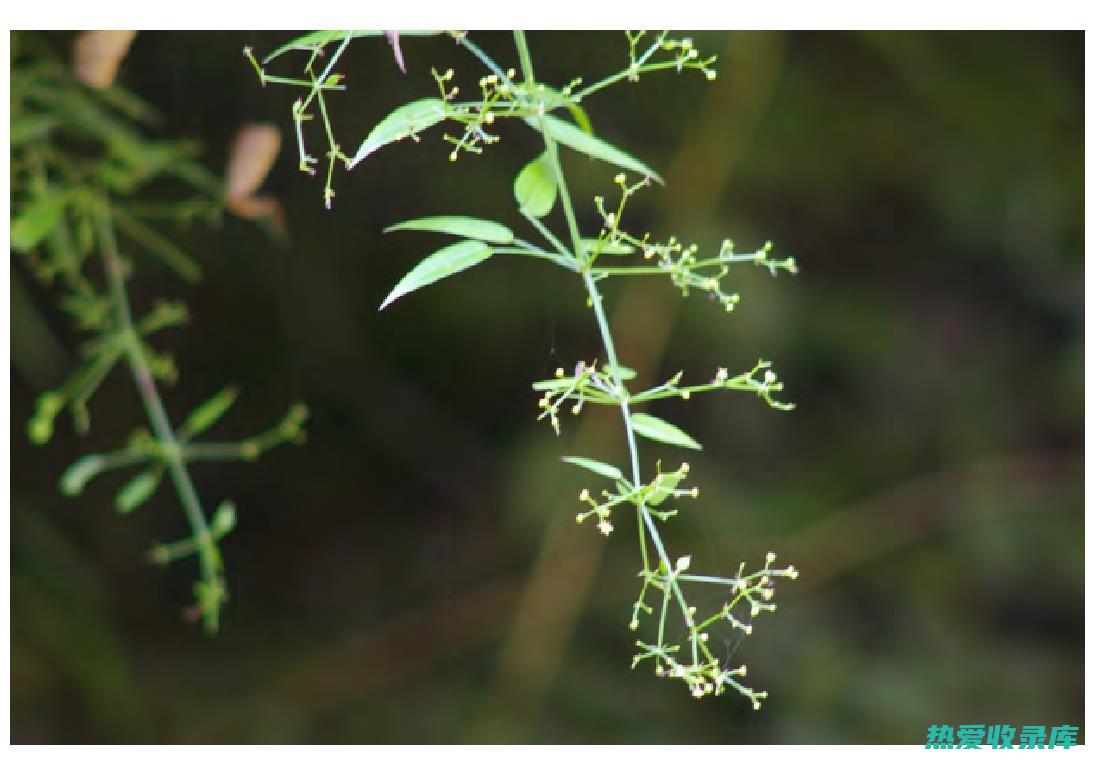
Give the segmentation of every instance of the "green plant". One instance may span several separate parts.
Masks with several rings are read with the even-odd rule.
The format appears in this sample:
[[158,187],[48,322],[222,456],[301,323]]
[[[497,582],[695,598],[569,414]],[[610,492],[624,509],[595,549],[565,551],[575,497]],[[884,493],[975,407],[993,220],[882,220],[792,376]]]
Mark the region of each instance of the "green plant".
[[[416,141],[423,132],[442,121],[460,126],[459,134],[445,134],[453,162],[464,152],[477,153],[500,140],[490,130],[509,118],[522,121],[541,135],[545,150],[519,170],[513,185],[520,215],[538,232],[540,244],[525,240],[503,223],[464,216],[436,216],[398,223],[386,230],[430,231],[463,238],[430,255],[403,277],[381,304],[381,310],[411,292],[499,255],[522,255],[553,264],[579,277],[595,319],[605,356],[604,363],[579,361],[571,372],[563,369],[532,385],[539,394],[539,416],[560,433],[560,410],[566,405],[577,415],[587,403],[617,409],[624,427],[630,473],[614,465],[578,456],[564,456],[564,462],[583,468],[606,484],[595,493],[583,488],[578,523],[592,521],[606,537],[614,530],[614,511],[635,522],[640,547],[642,588],[632,607],[629,628],[637,631],[644,616],[656,617],[654,640],[638,641],[633,666],[653,659],[657,675],[682,680],[696,698],[735,688],[757,708],[766,695],[743,684],[746,667],[727,668],[711,647],[708,630],[720,622],[750,634],[749,618],[773,609],[774,578],[797,578],[794,567],[775,568],[776,555],[768,553],[762,567],[750,572],[742,562],[732,578],[691,574],[691,556],[672,559],[659,527],[678,512],[669,504],[685,497],[697,498],[699,488],[687,486],[688,464],[669,470],[657,463],[654,477],[643,474],[638,437],[679,448],[701,449],[693,437],[665,420],[637,410],[649,402],[719,390],[754,392],[773,408],[788,410],[793,406],[774,398],[784,387],[767,361],[758,361],[752,369],[732,376],[722,368],[708,381],[684,384],[681,372],[659,386],[634,392],[628,388],[636,372],[620,363],[603,304],[602,285],[620,277],[664,276],[685,294],[699,289],[731,312],[740,298],[721,284],[732,266],[743,263],[796,274],[794,259],[772,259],[770,242],[752,252],[736,253],[733,242],[725,240],[714,255],[703,255],[697,246],[671,238],[661,242],[622,228],[623,213],[631,196],[661,178],[643,162],[596,136],[582,105],[588,97],[620,81],[635,81],[648,72],[694,70],[713,80],[715,57],[703,58],[690,39],[676,39],[664,31],[650,38],[645,32],[628,32],[629,62],[624,69],[586,86],[580,78],[558,88],[537,79],[524,32],[513,33],[521,74],[494,61],[465,32],[448,34],[488,67],[489,73],[478,81],[478,98],[462,100],[452,70],[433,74],[438,94],[400,106],[374,127],[351,158],[338,147],[324,97],[344,80],[334,68],[353,37],[382,35],[377,31],[318,31],[285,44],[259,63],[248,48],[245,52],[262,81],[309,89],[292,107],[302,170],[314,173],[301,126],[316,104],[329,144],[324,199],[328,208],[333,198],[333,170],[338,160],[351,169],[383,146],[409,137]],[[559,156],[565,147],[642,176],[633,183],[621,172],[614,179],[620,196],[611,207],[603,197],[595,197],[599,231],[587,237],[578,217]],[[272,77],[263,66],[294,49],[308,52],[304,79]],[[728,586],[732,596],[716,611],[699,613],[687,591],[699,584]],[[563,241],[542,221],[559,203],[569,237]],[[556,116],[565,110],[572,122]]]
[[148,558],[160,566],[194,554],[200,567],[190,616],[202,619],[206,631],[216,632],[227,591],[219,543],[236,525],[235,505],[223,500],[209,517],[188,469],[199,461],[253,460],[277,444],[302,440],[307,409],[298,403],[271,429],[237,442],[209,442],[196,440],[229,410],[239,392],[228,386],[194,409],[181,425],[174,427],[162,399],[161,386],[174,384],[178,373],[172,357],[151,347],[150,338],[161,330],[187,322],[188,313],[183,301],[156,299],[142,316],[134,317],[127,282],[134,269],[121,244],[146,252],[191,284],[201,278],[199,265],[156,228],[167,221],[217,220],[229,200],[224,184],[194,160],[194,145],[150,139],[141,132],[156,116],[148,106],[121,88],[109,86],[114,64],[107,81],[87,87],[38,38],[14,36],[11,87],[12,248],[41,283],[59,289],[58,304],[87,337],[81,346],[82,365],[58,388],[41,394],[27,429],[31,441],[42,446],[52,438],[57,416],[68,407],[79,435],[90,431],[89,401],[117,364],[127,366],[148,421],[119,450],[82,456],[63,473],[59,486],[66,495],[76,496],[94,476],[113,470],[138,468],[138,472],[118,490],[114,504],[120,513],[130,513],[152,498],[167,473],[192,534],[182,540],[153,546]]

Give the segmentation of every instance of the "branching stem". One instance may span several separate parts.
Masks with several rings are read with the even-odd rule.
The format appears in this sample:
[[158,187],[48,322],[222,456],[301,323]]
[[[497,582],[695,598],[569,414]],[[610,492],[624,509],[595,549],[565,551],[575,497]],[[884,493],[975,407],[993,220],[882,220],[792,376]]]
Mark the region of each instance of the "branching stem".
[[[615,393],[620,399],[620,407],[629,453],[634,489],[641,486],[640,464],[635,431],[631,420],[630,395],[623,384],[622,373],[600,293],[592,273],[584,268],[580,273],[593,309],[615,386]],[[557,146],[548,129],[542,113],[538,119],[555,178],[565,218],[576,255],[584,262],[586,255],[578,230],[578,226],[558,154]],[[646,529],[660,562],[666,573],[670,573],[673,568],[664,543],[652,516],[644,505],[637,505],[638,523]],[[523,30],[515,30],[514,36],[520,63],[528,84],[534,84],[534,70]],[[690,619],[692,615],[676,579],[672,575],[668,586],[678,602],[686,619]],[[641,545],[645,560],[644,565],[647,570],[647,553]],[[693,647],[695,657],[697,646]]]
[[[221,594],[223,584],[221,568],[222,562],[202,505],[183,459],[182,451],[148,365],[131,315],[122,266],[112,225],[110,207],[105,201],[98,204],[96,215],[105,273],[112,297],[118,328],[125,337],[125,352],[137,392],[141,399],[160,449],[161,454],[192,531],[198,552],[201,574],[205,585]],[[201,604],[205,627],[211,634],[218,631],[220,602]]]

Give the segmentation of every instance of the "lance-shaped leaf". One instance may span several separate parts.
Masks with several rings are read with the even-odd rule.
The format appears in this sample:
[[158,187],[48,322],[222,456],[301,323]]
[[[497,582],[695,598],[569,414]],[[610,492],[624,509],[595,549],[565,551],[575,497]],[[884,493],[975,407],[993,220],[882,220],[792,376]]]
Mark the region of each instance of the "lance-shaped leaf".
[[578,381],[572,377],[564,377],[562,378],[555,378],[536,381],[532,384],[533,389],[537,391],[561,391],[574,386]]
[[514,184],[514,194],[522,213],[526,213],[538,218],[545,216],[554,208],[557,195],[557,190],[553,166],[546,152],[527,164],[516,177]]
[[569,456],[565,456],[561,459],[566,463],[572,464],[581,467],[601,476],[609,478],[618,481],[624,479],[622,472],[615,466],[584,457]]
[[[384,34],[384,30],[318,30],[300,36],[281,46],[264,58],[266,64],[280,55],[295,49],[307,50],[344,39],[347,34],[353,38],[366,37],[376,37]],[[429,36],[443,33],[438,30],[403,30],[400,35],[409,36]]]
[[682,470],[675,470],[677,471],[659,474],[655,480],[651,484],[653,489],[646,498],[648,505],[655,506],[661,505],[670,495],[673,490],[677,488],[686,475]]
[[179,432],[179,436],[186,440],[205,431],[218,421],[229,409],[237,399],[239,392],[238,387],[228,386],[195,408],[187,418]]
[[497,244],[511,244],[514,240],[514,234],[508,227],[493,221],[463,216],[434,216],[400,222],[385,229],[384,232],[407,230],[439,232]]
[[[658,173],[636,158],[576,126],[547,114],[544,118],[545,125],[550,135],[556,142],[593,157],[623,168],[628,169],[655,180],[662,184],[663,180]],[[539,131],[541,127],[540,122],[534,116],[525,120],[530,126]]]
[[402,296],[471,267],[484,261],[492,255],[492,250],[486,243],[476,240],[464,240],[441,249],[425,259],[404,276],[380,305],[380,311]]
[[666,444],[699,450],[701,449],[701,445],[682,430],[670,423],[658,418],[638,411],[631,416],[632,425],[635,432],[647,438]]
[[381,147],[390,143],[418,133],[434,125],[447,118],[449,112],[447,103],[439,98],[426,98],[403,105],[396,109],[374,127],[349,163],[349,169]]
[[633,369],[627,366],[619,365],[616,372],[614,370],[609,364],[603,366],[602,371],[612,376],[616,373],[622,381],[629,381],[635,379],[638,373]]
[[130,513],[147,501],[155,492],[163,474],[163,468],[159,466],[154,466],[140,473],[133,478],[117,492],[115,502],[117,510],[122,513]]
[[613,243],[607,240],[600,240],[596,238],[582,238],[580,241],[583,246],[584,252],[593,256],[596,252],[603,255],[607,254],[616,255],[628,255],[633,253],[637,250],[630,245],[623,243]]

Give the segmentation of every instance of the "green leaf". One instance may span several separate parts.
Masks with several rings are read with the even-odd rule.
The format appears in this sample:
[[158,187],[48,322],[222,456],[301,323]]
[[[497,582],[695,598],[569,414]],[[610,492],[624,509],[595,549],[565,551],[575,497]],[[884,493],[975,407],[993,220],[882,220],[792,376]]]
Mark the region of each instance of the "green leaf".
[[11,247],[20,253],[25,253],[36,247],[56,225],[61,218],[66,206],[66,198],[61,192],[45,191],[36,197],[22,209],[12,223],[10,230]]
[[350,169],[373,152],[390,143],[418,133],[444,120],[449,115],[448,104],[440,98],[426,98],[403,105],[396,109],[373,128],[348,165]]
[[378,308],[382,310],[399,298],[411,292],[471,267],[484,261],[492,255],[492,250],[485,242],[474,240],[463,240],[439,250],[425,259],[404,276]]
[[586,253],[591,255],[600,250],[600,254],[625,255],[632,254],[636,249],[626,243],[618,243],[616,244],[606,240],[600,240],[596,238],[583,238],[580,240]]
[[133,478],[118,491],[115,501],[117,510],[122,513],[130,513],[147,501],[154,493],[161,479],[163,471],[162,467],[155,466],[140,473]]
[[48,115],[27,115],[12,118],[9,141],[11,147],[16,147],[44,136],[61,121],[56,117]]
[[[622,381],[629,381],[635,379],[637,375],[637,371],[625,366],[619,366],[617,373]],[[614,375],[613,368],[609,364],[603,366],[602,371],[607,374]]]
[[539,157],[527,164],[516,177],[514,184],[514,194],[521,211],[538,218],[545,216],[551,211],[556,202],[557,190],[553,166],[547,154],[543,152]]
[[581,467],[601,476],[616,480],[624,480],[624,476],[618,467],[584,457],[565,456],[561,459],[567,463]]
[[[305,34],[281,46],[264,58],[263,62],[266,64],[275,58],[287,52],[297,49],[308,50],[344,39],[351,30],[320,30]],[[354,38],[381,36],[385,33],[381,30],[352,30],[350,35]],[[437,30],[401,31],[402,36],[429,36],[443,33]]]
[[584,109],[579,105],[574,103],[569,102],[564,105],[571,114],[579,128],[588,134],[593,134],[593,128],[588,115]]
[[405,230],[434,231],[499,244],[511,244],[514,240],[513,232],[507,227],[496,222],[465,216],[435,216],[401,222],[386,228],[385,232]]
[[637,412],[631,415],[632,428],[639,434],[647,438],[663,443],[697,450],[701,450],[701,445],[679,428],[663,420],[644,413]]
[[275,50],[262,60],[266,64],[280,55],[295,49],[308,50],[341,40],[348,34],[355,38],[369,36],[381,36],[383,32],[379,30],[316,30],[300,36],[286,43]]
[[675,472],[661,473],[652,484],[653,490],[647,497],[646,501],[648,505],[653,506],[661,505],[670,495],[670,491],[677,488],[686,475],[682,472],[677,470]]
[[[620,167],[633,171],[662,183],[662,178],[653,170],[641,161],[578,127],[550,115],[545,115],[544,121],[550,135],[555,141],[578,151]],[[540,122],[534,117],[529,117],[525,121],[535,129],[540,130]]]
[[576,380],[570,377],[557,378],[541,380],[534,382],[532,386],[535,391],[560,391],[565,390],[575,384]]
[[198,264],[187,254],[168,239],[130,214],[122,209],[116,208],[113,213],[118,229],[159,259],[187,282],[194,283],[201,279],[202,272]]
[[190,438],[203,432],[217,422],[229,409],[237,399],[240,390],[233,386],[228,386],[195,408],[187,418],[183,425],[180,433],[181,437]]

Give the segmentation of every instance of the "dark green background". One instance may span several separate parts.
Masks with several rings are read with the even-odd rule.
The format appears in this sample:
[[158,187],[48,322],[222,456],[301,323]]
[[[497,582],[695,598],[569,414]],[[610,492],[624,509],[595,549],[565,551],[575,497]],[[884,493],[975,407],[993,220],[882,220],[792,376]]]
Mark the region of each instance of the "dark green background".
[[[12,737],[13,741],[432,742],[923,742],[929,723],[1084,724],[1084,36],[1080,33],[699,33],[698,47],[720,54],[718,81],[663,73],[601,93],[587,104],[597,132],[658,168],[669,182],[634,199],[630,225],[715,246],[726,236],[748,251],[768,238],[803,267],[796,279],[749,269],[731,275],[745,299],[731,316],[699,296],[684,301],[663,281],[617,282],[608,295],[623,361],[658,380],[683,367],[694,378],[772,358],[798,410],[782,414],[745,395],[715,395],[655,407],[705,444],[690,460],[702,494],[671,528],[672,549],[721,574],[772,549],[803,572],[748,641],[723,641],[770,697],[759,713],[735,696],[696,702],[681,687],[628,668],[634,636],[626,629],[639,555],[628,523],[606,541],[572,521],[585,475],[556,461],[567,452],[618,461],[624,456],[618,418],[602,408],[566,421],[563,438],[538,421],[530,382],[601,350],[577,280],[529,260],[494,261],[376,312],[383,295],[439,238],[423,234],[381,235],[383,226],[422,214],[467,213],[525,227],[512,208],[511,178],[539,149],[531,129],[504,123],[501,144],[451,165],[439,132],[385,149],[338,179],[334,209],[321,207],[321,183],[297,172],[288,89],[260,87],[240,48],[274,49],[289,33],[140,33],[119,78],[165,114],[158,136],[201,139],[210,168],[221,171],[231,137],[244,121],[278,121],[285,147],[265,188],[284,202],[292,241],[280,247],[247,223],[229,217],[220,229],[172,233],[204,264],[204,282],[191,288],[141,259],[133,297],[186,296],[195,318],[159,343],[176,353],[183,377],[165,396],[176,418],[229,381],[246,390],[221,431],[248,435],[300,398],[313,409],[308,446],[279,449],[254,464],[196,467],[197,483],[208,504],[233,497],[241,522],[224,547],[232,596],[221,635],[211,640],[180,619],[193,567],[151,568],[140,559],[147,546],[186,529],[169,490],[126,519],[112,513],[116,479],[103,477],[72,501],[56,490],[57,475],[81,452],[114,447],[142,418],[127,376],[115,374],[94,402],[92,437],[78,440],[67,426],[47,449],[33,449],[22,431],[36,393],[60,381],[74,364],[74,335],[18,261],[12,263]],[[339,140],[350,152],[392,107],[435,91],[428,69],[454,66],[465,90],[482,74],[448,39],[404,39],[408,76],[399,75],[383,40],[355,40],[341,65],[350,89],[329,99]],[[624,65],[626,44],[619,32],[532,34],[536,74],[551,83],[598,78]],[[571,156],[566,166],[582,219],[596,232],[590,197],[614,192],[611,167]],[[515,65],[508,33],[476,35],[504,65]],[[317,154],[325,148],[317,125],[310,135]],[[645,462],[671,452],[645,447]]]

